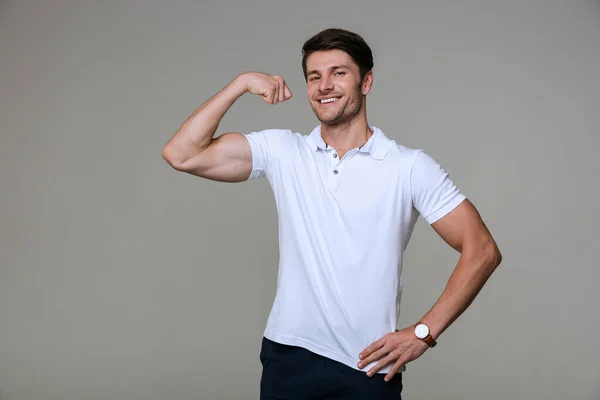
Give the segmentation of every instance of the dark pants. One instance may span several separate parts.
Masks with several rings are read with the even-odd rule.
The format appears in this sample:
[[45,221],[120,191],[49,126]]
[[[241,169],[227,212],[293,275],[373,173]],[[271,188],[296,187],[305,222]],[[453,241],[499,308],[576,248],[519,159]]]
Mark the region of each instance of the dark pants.
[[360,371],[338,362],[316,354],[300,347],[284,345],[263,338],[260,358],[263,368],[260,386],[260,400],[363,400],[401,400],[402,382],[402,376],[400,372],[389,382],[384,381],[385,373],[377,374],[370,378],[366,375],[366,371]]

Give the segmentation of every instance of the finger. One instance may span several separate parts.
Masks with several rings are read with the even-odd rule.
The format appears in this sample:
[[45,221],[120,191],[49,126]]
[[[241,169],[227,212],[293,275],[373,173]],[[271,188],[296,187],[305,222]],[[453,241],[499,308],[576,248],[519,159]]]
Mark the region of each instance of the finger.
[[291,93],[283,77],[279,77],[281,85],[280,87],[281,91],[281,97],[280,99],[282,102],[287,100],[291,97]]
[[279,103],[283,101],[282,96],[283,98],[283,88],[281,83],[279,82],[278,81],[277,88],[277,98],[276,96],[277,103]]
[[278,82],[278,86],[279,102],[283,102],[286,100],[285,97],[285,83],[282,77],[277,77]]
[[393,378],[398,372],[404,363],[400,360],[402,359],[398,359],[395,364],[394,364],[390,370],[386,375],[384,379],[387,382],[391,381]]
[[360,360],[365,358],[373,352],[379,349],[384,346],[385,342],[386,341],[382,338],[371,344],[360,353],[359,356]]
[[284,96],[285,100],[289,100],[292,96],[292,95],[291,91],[287,85],[285,85],[284,88]]
[[266,86],[265,93],[267,93],[266,97],[268,104],[274,104],[275,97],[277,93],[276,86],[273,82],[269,82],[269,84],[264,86]]
[[387,356],[376,364],[376,365],[367,372],[367,375],[370,377],[374,376],[376,373],[388,365],[395,361],[393,357],[391,356]]
[[370,354],[369,356],[362,360],[358,363],[358,367],[362,369],[363,368],[380,359],[388,355],[388,352],[385,346],[380,349]]
[[271,104],[273,104],[273,101],[275,92],[272,90],[266,90],[264,96],[263,94],[263,99],[266,103]]
[[276,81],[276,85],[277,91],[275,99],[276,103],[279,103],[283,101],[282,99],[283,87],[282,83],[281,83],[280,79],[277,79]]

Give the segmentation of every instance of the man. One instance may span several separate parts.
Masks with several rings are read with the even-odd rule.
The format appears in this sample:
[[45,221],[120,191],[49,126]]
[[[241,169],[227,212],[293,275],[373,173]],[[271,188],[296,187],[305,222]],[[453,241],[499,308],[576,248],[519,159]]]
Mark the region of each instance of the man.
[[[303,47],[303,67],[310,104],[320,123],[309,136],[278,129],[247,133],[229,133],[213,138],[220,121],[235,101],[247,92],[260,96],[270,105],[289,100],[292,94],[282,77],[255,72],[242,73],[190,116],[163,149],[163,157],[175,169],[216,181],[238,182],[261,177],[268,179],[275,195],[279,218],[280,261],[277,293],[266,327],[260,357],[263,367],[260,399],[401,399],[403,367],[435,345],[438,337],[470,304],[501,260],[500,252],[474,206],[460,193],[447,174],[433,159],[420,150],[409,149],[386,137],[380,129],[367,123],[366,98],[373,84],[373,60],[370,48],[359,35],[342,29],[326,29],[308,40]],[[402,256],[420,214],[447,243],[462,254],[439,300],[414,326],[396,330],[402,284]]]

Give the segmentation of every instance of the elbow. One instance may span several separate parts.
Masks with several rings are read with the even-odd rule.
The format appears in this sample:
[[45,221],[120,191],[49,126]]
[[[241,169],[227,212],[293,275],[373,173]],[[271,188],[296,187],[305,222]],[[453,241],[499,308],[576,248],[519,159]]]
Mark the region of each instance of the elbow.
[[497,245],[493,242],[486,246],[485,254],[485,258],[488,264],[493,271],[496,268],[501,264],[502,260],[502,255]]
[[171,146],[167,143],[162,149],[161,155],[164,160],[173,168],[178,171],[183,171],[183,163],[181,159],[173,150]]
[[502,255],[495,241],[490,237],[487,238],[481,241],[480,239],[478,244],[473,243],[463,246],[463,250],[462,254],[475,262],[481,269],[486,271],[486,274],[490,274],[499,266],[502,261]]
[[496,245],[496,266],[499,266],[501,264],[502,260],[502,255],[500,251]]

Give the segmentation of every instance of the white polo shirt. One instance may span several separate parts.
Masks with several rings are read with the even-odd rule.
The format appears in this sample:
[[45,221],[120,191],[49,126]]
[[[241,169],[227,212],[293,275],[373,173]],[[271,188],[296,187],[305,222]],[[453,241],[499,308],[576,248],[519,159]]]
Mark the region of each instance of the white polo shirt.
[[[341,160],[333,148],[323,141],[319,126],[308,136],[286,130],[273,129],[245,134],[252,148],[253,169],[249,179],[265,177],[273,188],[279,219],[279,246],[280,258],[277,291],[264,334],[266,338],[279,343],[303,347],[313,352],[358,369],[359,353],[370,344],[395,329],[399,314],[402,283],[402,258],[419,214],[430,224],[448,213],[465,199],[439,164],[421,150],[407,148],[386,137],[380,129],[372,126],[374,133],[362,147],[349,151]],[[389,372],[389,366],[380,372]]]

